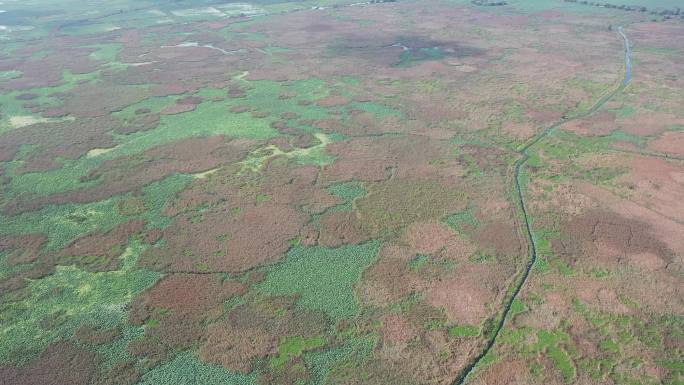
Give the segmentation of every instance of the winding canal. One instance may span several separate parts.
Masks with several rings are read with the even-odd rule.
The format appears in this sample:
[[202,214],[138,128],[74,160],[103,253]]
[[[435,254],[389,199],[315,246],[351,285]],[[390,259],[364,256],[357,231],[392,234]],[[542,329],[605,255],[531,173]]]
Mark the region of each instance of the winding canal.
[[522,156],[514,163],[514,182],[518,203],[523,219],[523,228],[527,238],[529,258],[522,275],[518,280],[511,295],[506,301],[503,309],[490,338],[483,349],[462,371],[451,384],[456,385],[462,385],[484,357],[490,352],[506,321],[514,302],[526,281],[537,259],[537,245],[533,234],[521,180],[521,172],[529,158],[529,149],[550,134],[553,130],[566,123],[574,120],[581,119],[592,114],[600,108],[609,100],[624,89],[631,82],[632,72],[630,43],[621,25],[617,30],[624,43],[624,69],[623,78],[617,87],[601,97],[589,108],[585,111],[572,116],[564,116],[558,121],[549,126],[517,151]]

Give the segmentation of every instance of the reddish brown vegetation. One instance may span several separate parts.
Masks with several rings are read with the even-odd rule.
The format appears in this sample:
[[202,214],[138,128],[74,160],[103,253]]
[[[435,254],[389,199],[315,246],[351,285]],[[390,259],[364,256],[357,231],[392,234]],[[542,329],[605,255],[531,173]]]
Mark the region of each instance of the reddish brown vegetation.
[[[186,348],[198,342],[205,334],[204,321],[220,315],[222,311],[222,305],[224,301],[234,296],[243,294],[246,289],[245,285],[236,281],[225,280],[218,275],[209,274],[205,275],[176,274],[168,276],[138,296],[132,303],[129,318],[133,324],[139,325],[149,320],[155,320],[157,324],[146,327],[146,335],[158,338],[165,344],[173,348]],[[147,350],[142,350],[134,344],[132,348],[139,354],[145,354]]]
[[454,237],[454,233],[446,226],[442,224],[434,222],[429,222],[427,223],[415,223],[408,228],[404,237],[403,238],[409,246],[418,253],[429,254],[435,253],[445,248]]
[[131,191],[136,191],[148,184],[161,179],[173,173],[191,173],[205,171],[219,165],[239,161],[247,152],[252,143],[238,140],[225,143],[222,135],[203,138],[190,138],[152,148],[140,154],[105,161],[89,173],[86,180],[102,179],[100,183],[92,187],[31,199],[20,198],[10,202],[5,207],[5,213],[12,214],[39,209],[47,204],[84,203],[102,200],[115,195]]
[[134,365],[134,363],[129,361],[130,362],[117,362],[96,380],[95,385],[133,385],[138,382],[140,374]]
[[150,130],[155,128],[159,125],[160,119],[160,114],[156,113],[142,113],[138,114],[136,110],[136,116],[133,118],[125,122],[120,126],[114,129],[115,132],[121,134],[125,134],[125,135],[140,131],[145,131]]
[[564,224],[562,231],[570,236],[552,241],[555,251],[572,265],[590,261],[594,265],[614,268],[618,266],[626,254],[634,254],[651,253],[670,261],[673,257],[673,252],[653,233],[651,228],[645,223],[627,219],[611,212],[605,211],[592,210],[581,216],[571,219]]
[[[60,264],[74,264],[91,271],[100,271],[117,270],[122,262],[118,257],[123,253],[128,242],[131,236],[140,233],[145,223],[141,220],[132,220],[121,224],[109,231],[104,233],[98,232],[85,235],[76,239],[71,242],[60,251],[58,259]],[[83,259],[83,257],[94,257],[94,260]]]
[[495,266],[484,264],[469,264],[458,267],[447,279],[423,283],[427,301],[435,307],[444,309],[448,321],[459,324],[481,324],[488,316],[487,304],[491,303],[494,308],[498,307],[498,300],[508,283],[510,275],[499,266]]
[[664,134],[659,138],[650,142],[649,143],[649,148],[656,151],[673,154],[674,155],[684,156],[684,132],[669,132]]
[[106,133],[111,129],[119,126],[119,122],[113,118],[101,117],[93,119],[84,118],[73,121],[69,120],[51,123],[39,123],[19,129],[9,131],[0,135],[0,161],[9,161],[14,158],[21,145],[34,145],[38,148],[29,154],[20,170],[27,171],[42,171],[60,166],[54,158],[77,159],[93,148],[105,148],[115,146],[112,137]]
[[[151,249],[142,256],[140,263],[162,271],[214,271],[239,272],[273,261],[290,247],[289,241],[296,238],[311,245],[318,237],[316,231],[305,225],[309,219],[306,213],[318,213],[340,201],[316,185],[317,178],[316,167],[292,167],[285,158],[274,158],[266,164],[259,174],[239,170],[238,166],[222,168],[205,180],[200,180],[184,191],[164,209],[164,215],[176,216],[173,222],[164,232],[165,245],[158,249]],[[196,212],[197,208],[202,208],[202,212]]]
[[289,248],[288,240],[295,238],[307,220],[305,216],[288,206],[266,202],[259,206],[242,207],[240,213],[234,214],[226,208],[203,213],[197,217],[187,216],[180,216],[175,219],[172,225],[163,232],[166,244],[162,249],[152,249],[143,256],[142,263],[162,271],[213,271],[240,272],[274,260]]
[[320,335],[327,329],[328,321],[323,313],[304,310],[295,309],[293,298],[285,297],[256,298],[252,303],[238,306],[226,314],[225,319],[210,326],[208,339],[200,348],[199,354],[204,360],[221,365],[231,370],[246,373],[250,371],[252,359],[275,353],[279,339],[289,336],[302,336],[306,337]]
[[59,109],[71,115],[78,117],[101,117],[109,115],[112,112],[119,111],[125,107],[140,101],[148,97],[147,91],[143,88],[122,86],[114,84],[86,84],[78,86],[67,92],[64,96],[64,103]]
[[524,254],[524,246],[518,236],[517,228],[513,220],[507,221],[498,221],[485,224],[482,228],[477,231],[473,238],[484,251],[492,255],[503,256],[516,256]]
[[318,241],[321,246],[328,247],[336,247],[345,244],[356,244],[364,241],[370,238],[370,234],[364,230],[355,213],[351,212],[331,212],[323,215],[320,219],[320,235]]
[[378,305],[387,305],[398,301],[417,289],[416,279],[412,279],[409,267],[409,262],[414,256],[410,249],[394,245],[387,245],[382,248],[377,261],[363,273],[363,278],[357,291],[359,295],[364,301]]
[[85,350],[70,342],[58,342],[48,346],[40,356],[22,367],[0,366],[0,382],[7,385],[89,385],[96,375],[96,357],[94,353]]
[[316,104],[320,106],[327,107],[340,106],[349,104],[350,101],[348,99],[338,95],[331,95],[324,98],[315,101]]
[[415,328],[411,326],[404,316],[399,314],[391,314],[385,316],[382,322],[383,326],[381,332],[385,341],[391,343],[407,343],[417,335]]
[[230,111],[234,113],[241,113],[251,111],[254,109],[252,106],[248,105],[234,105],[229,108]]
[[8,254],[5,258],[7,263],[11,266],[22,264],[30,263],[36,260],[42,247],[46,240],[45,236],[41,234],[30,234],[28,235],[0,236],[0,252],[8,252]]
[[[336,161],[330,166],[325,166],[321,172],[321,177],[329,181],[345,180],[380,181],[395,176],[405,178],[431,178],[440,180],[444,183],[456,185],[459,181],[456,177],[462,174],[461,168],[456,159],[449,155],[449,147],[443,142],[433,140],[420,136],[409,135],[399,137],[357,138],[330,144],[326,150],[337,157]],[[497,154],[492,154],[491,158],[495,158]],[[440,162],[433,161],[444,159]]]
[[[496,363],[490,368],[483,375],[478,377],[474,380],[474,384],[480,385],[526,385],[534,382],[530,375],[528,367],[525,361],[520,359],[511,359],[509,358]],[[544,382],[550,385],[555,383]]]
[[86,325],[82,325],[75,331],[74,336],[81,344],[97,345],[108,344],[120,337],[121,333],[120,329],[116,328],[116,327],[104,330],[98,330],[91,326]]
[[[21,77],[2,82],[2,89],[9,90],[18,90],[36,87],[46,87],[57,86],[61,84],[64,70],[68,69],[75,74],[89,73],[95,71],[101,63],[87,58],[93,49],[81,48],[74,48],[75,42],[67,38],[54,38],[46,42],[43,48],[50,51],[50,61],[40,57],[31,58],[31,53],[0,58],[0,70],[18,70],[22,73]],[[60,50],[53,50],[54,47],[60,47]]]
[[167,106],[161,110],[161,114],[168,115],[172,115],[179,114],[195,110],[196,106],[195,104],[188,103],[184,104],[180,103],[175,103]]

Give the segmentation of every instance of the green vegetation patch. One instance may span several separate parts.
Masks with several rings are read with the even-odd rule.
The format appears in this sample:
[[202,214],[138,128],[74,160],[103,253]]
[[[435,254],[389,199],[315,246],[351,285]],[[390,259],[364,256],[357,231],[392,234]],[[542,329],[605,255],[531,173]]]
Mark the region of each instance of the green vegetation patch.
[[322,385],[336,382],[330,381],[330,377],[336,378],[347,371],[356,369],[371,358],[373,350],[377,342],[377,335],[372,334],[353,337],[347,340],[340,346],[329,349],[312,351],[304,353],[304,360],[311,373],[310,385]]
[[140,152],[152,147],[193,136],[225,135],[230,138],[267,139],[278,135],[277,131],[271,127],[268,120],[254,118],[249,114],[235,114],[230,112],[224,103],[209,101],[205,101],[198,105],[194,111],[173,115],[166,115],[162,116],[158,127],[149,131],[137,132],[126,136],[126,142],[118,145],[110,154],[120,156]]
[[270,365],[273,367],[279,367],[283,365],[294,358],[300,357],[303,352],[319,348],[325,345],[326,341],[324,337],[318,336],[307,338],[299,336],[294,336],[290,337],[285,337],[280,343],[278,347],[278,354],[270,359]]
[[454,326],[449,328],[448,331],[449,335],[453,337],[474,337],[480,335],[480,330],[478,326],[472,325],[461,325],[459,326]]
[[620,108],[612,109],[608,109],[606,110],[615,113],[616,117],[621,118],[627,118],[634,114],[635,110],[634,107],[631,106],[625,103],[623,103]]
[[54,274],[32,282],[28,287],[24,296],[17,292],[5,295],[0,306],[0,362],[22,363],[27,361],[51,342],[70,337],[78,326],[85,323],[103,329],[114,327],[126,318],[125,307],[134,296],[157,281],[160,275],[151,271],[134,269],[135,262],[143,247],[134,242],[121,257],[125,261],[120,271],[114,271],[93,273],[81,270],[74,266],[58,266]]
[[100,44],[88,47],[96,49],[89,56],[90,59],[107,62],[107,63],[116,61],[118,54],[121,49],[121,43],[111,43],[107,44]]
[[437,258],[434,258],[428,255],[418,254],[411,259],[408,263],[408,267],[413,271],[421,274],[421,276],[433,276],[438,275],[442,272],[447,272],[453,270],[457,264],[453,260]]
[[513,317],[516,315],[526,311],[528,309],[526,305],[520,300],[521,299],[515,298],[511,304],[510,313],[509,312],[509,317]]
[[399,57],[399,61],[396,65],[399,67],[409,67],[424,61],[438,60],[442,59],[446,57],[444,50],[438,46],[431,47],[423,47],[415,49],[406,49],[401,53]]
[[283,261],[269,268],[266,278],[258,287],[261,291],[275,295],[299,295],[297,304],[307,308],[324,311],[336,319],[347,318],[355,316],[358,310],[358,305],[353,293],[353,286],[360,278],[362,271],[375,260],[379,246],[379,241],[371,241],[360,245],[347,245],[336,248],[326,248],[317,246],[309,247],[297,246],[288,251]]
[[143,375],[138,385],[180,385],[191,384],[214,385],[257,385],[257,373],[244,374],[232,373],[219,366],[206,363],[202,361],[193,353],[188,351],[180,353],[171,361],[156,367],[152,370]]
[[331,194],[344,200],[346,202],[328,209],[331,211],[352,211],[354,198],[355,199],[364,195],[368,192],[364,189],[362,182],[358,181],[350,181],[346,182],[335,183],[327,187],[327,189]]
[[422,254],[418,254],[420,255],[417,255],[409,261],[409,268],[412,270],[416,270],[424,266],[430,262],[430,257]]
[[459,212],[449,215],[442,220],[446,224],[458,233],[462,235],[467,235],[480,226],[480,222],[475,217],[473,213],[473,208],[469,206],[465,209]]
[[544,330],[539,330],[537,334],[538,341],[534,348],[544,352],[553,362],[555,366],[561,373],[565,382],[570,382],[575,378],[576,374],[575,367],[572,360],[566,351],[561,346],[563,342],[568,340],[569,337],[561,331],[552,332]]
[[20,234],[41,233],[47,235],[48,241],[45,246],[45,250],[57,250],[78,236],[94,231],[106,231],[127,220],[136,217],[144,219],[148,227],[163,228],[170,222],[171,218],[160,215],[160,212],[167,201],[188,184],[193,178],[187,175],[176,174],[151,184],[143,188],[140,198],[144,211],[138,213],[134,216],[125,216],[120,212],[119,203],[127,200],[132,194],[127,194],[92,203],[84,204],[49,205],[38,211],[25,213],[10,217],[0,216],[0,221],[4,224],[0,229],[0,234]]
[[496,259],[496,257],[486,253],[480,250],[479,250],[474,253],[468,258],[469,262],[474,263],[485,263],[494,262]]

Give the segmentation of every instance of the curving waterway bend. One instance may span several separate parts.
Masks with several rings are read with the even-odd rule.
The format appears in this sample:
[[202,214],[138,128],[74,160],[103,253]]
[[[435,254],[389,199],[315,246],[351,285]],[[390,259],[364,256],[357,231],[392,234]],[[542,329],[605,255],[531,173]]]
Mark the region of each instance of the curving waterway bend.
[[517,151],[521,156],[514,164],[514,177],[515,190],[523,221],[523,228],[527,238],[529,258],[522,275],[516,283],[513,292],[507,300],[490,338],[483,349],[462,371],[451,384],[455,385],[462,385],[480,362],[490,351],[496,342],[497,338],[507,319],[513,303],[526,281],[537,259],[537,246],[532,230],[521,182],[521,170],[529,159],[528,150],[551,133],[556,128],[568,122],[586,117],[592,114],[600,108],[609,100],[624,89],[631,82],[632,72],[630,43],[622,26],[618,26],[618,33],[624,41],[624,70],[623,77],[619,85],[598,99],[589,109],[576,115],[570,116],[564,116],[558,121],[549,126]]
[[631,80],[632,75],[631,72],[632,68],[631,63],[631,53],[630,42],[625,34],[622,26],[618,26],[618,32],[624,40],[624,53],[625,69],[625,73],[623,83],[626,86]]

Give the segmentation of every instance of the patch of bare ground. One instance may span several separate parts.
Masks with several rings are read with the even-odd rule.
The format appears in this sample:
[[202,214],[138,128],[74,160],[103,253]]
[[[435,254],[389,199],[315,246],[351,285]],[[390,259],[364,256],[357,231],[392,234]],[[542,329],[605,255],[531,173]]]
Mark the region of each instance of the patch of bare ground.
[[130,306],[129,319],[135,326],[154,320],[155,326],[146,328],[146,336],[159,339],[165,344],[173,348],[186,348],[193,345],[206,336],[206,321],[220,316],[223,311],[223,302],[231,297],[243,294],[247,289],[246,285],[236,281],[226,280],[215,274],[198,275],[180,274],[173,274],[165,277],[152,287],[146,290],[137,297]]

